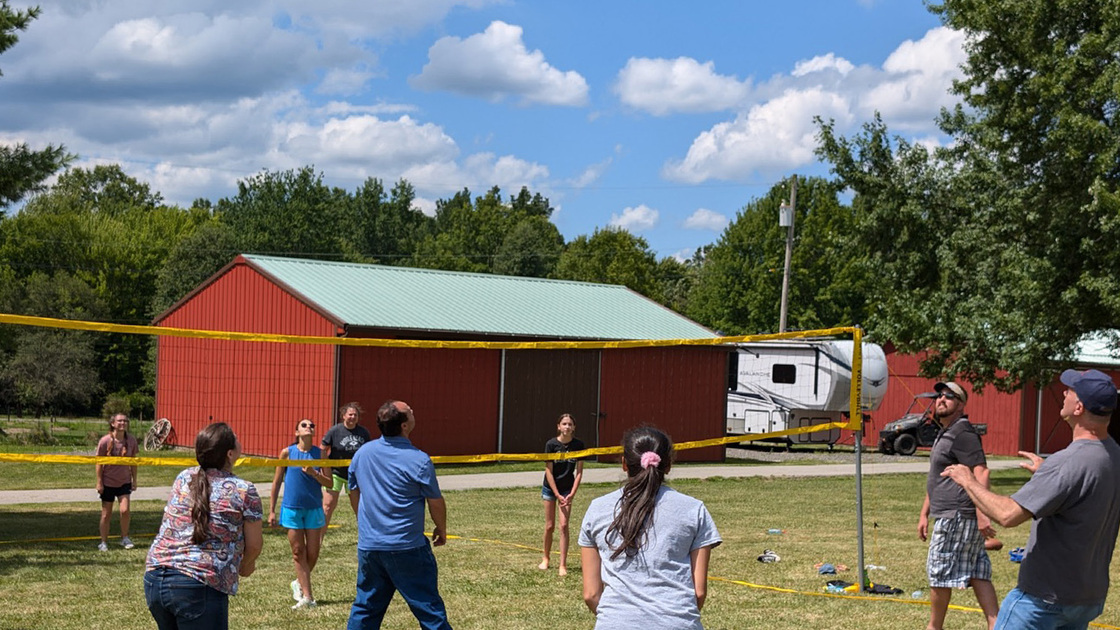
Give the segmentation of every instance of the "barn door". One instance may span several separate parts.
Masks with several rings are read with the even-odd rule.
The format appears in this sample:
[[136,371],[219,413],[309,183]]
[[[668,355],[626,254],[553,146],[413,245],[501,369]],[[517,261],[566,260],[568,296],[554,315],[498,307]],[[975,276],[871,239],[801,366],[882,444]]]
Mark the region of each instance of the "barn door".
[[557,419],[563,413],[570,413],[576,423],[576,435],[589,447],[594,446],[595,422],[598,413],[599,377],[599,350],[510,350],[505,353],[500,452],[509,453],[532,453],[543,452],[545,442],[555,435]]

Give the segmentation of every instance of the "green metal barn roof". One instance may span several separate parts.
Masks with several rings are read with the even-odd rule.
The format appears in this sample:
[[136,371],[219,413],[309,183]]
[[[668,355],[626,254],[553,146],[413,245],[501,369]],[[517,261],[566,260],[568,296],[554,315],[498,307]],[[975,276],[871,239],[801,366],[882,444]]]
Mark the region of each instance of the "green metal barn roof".
[[349,326],[574,339],[663,339],[716,337],[714,332],[622,286],[531,278],[251,255],[243,255],[248,262],[301,297]]

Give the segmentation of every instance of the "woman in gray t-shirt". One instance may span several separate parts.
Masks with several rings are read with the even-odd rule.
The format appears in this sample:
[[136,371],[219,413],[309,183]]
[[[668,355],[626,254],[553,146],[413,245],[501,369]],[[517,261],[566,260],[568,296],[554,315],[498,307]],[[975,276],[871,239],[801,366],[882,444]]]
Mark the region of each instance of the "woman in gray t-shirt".
[[584,518],[579,537],[583,574],[583,598],[590,610],[597,615],[595,630],[642,628],[646,630],[703,630],[699,615],[707,592],[707,570],[711,549],[723,542],[703,502],[662,485],[671,465],[672,440],[655,427],[645,426],[629,430],[623,437],[623,467],[628,476],[626,484],[618,490],[592,501]]

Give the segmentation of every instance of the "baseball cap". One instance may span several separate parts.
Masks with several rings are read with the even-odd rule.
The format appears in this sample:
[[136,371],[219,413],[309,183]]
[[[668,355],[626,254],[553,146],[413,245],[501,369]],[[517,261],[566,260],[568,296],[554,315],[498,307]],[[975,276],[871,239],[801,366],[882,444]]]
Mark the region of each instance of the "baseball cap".
[[1110,377],[1100,371],[1093,369],[1082,371],[1067,369],[1062,373],[1060,378],[1061,382],[1072,389],[1086,409],[1094,415],[1107,416],[1116,408],[1117,400],[1117,387]]
[[954,382],[939,382],[934,385],[934,391],[940,394],[942,390],[947,389],[959,399],[964,404],[966,404],[968,399],[968,395],[961,385]]

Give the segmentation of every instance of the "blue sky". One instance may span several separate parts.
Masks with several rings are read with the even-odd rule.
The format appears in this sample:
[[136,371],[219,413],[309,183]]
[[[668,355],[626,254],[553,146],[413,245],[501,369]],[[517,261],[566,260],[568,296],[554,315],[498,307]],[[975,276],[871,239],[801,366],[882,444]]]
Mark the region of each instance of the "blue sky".
[[557,210],[553,219],[567,239],[613,225],[644,237],[660,256],[685,256],[714,241],[739,209],[791,174],[826,174],[813,155],[814,115],[836,120],[837,129],[850,134],[879,111],[895,133],[930,145],[944,142],[932,121],[940,108],[957,102],[946,92],[963,59],[963,35],[943,28],[918,0],[663,1],[529,2],[478,0],[345,1],[79,0],[42,3],[43,14],[0,60],[0,143],[64,143],[84,164],[117,163],[177,204],[233,195],[238,180],[260,171],[315,166],[330,184],[353,190],[368,177],[409,180],[418,192],[417,206],[431,214],[435,201],[467,187],[477,196],[496,184],[509,196],[525,185],[549,197]]

